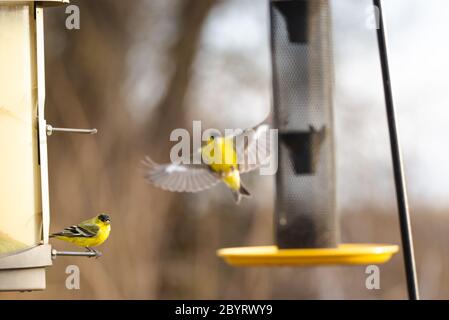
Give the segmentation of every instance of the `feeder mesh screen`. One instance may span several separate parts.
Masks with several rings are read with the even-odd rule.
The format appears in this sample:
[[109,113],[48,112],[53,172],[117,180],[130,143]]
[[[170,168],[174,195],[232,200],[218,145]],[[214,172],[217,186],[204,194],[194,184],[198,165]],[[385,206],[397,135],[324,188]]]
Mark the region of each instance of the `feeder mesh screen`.
[[274,99],[274,110],[277,128],[279,129],[279,169],[277,174],[276,225],[277,245],[282,248],[300,248],[333,247],[338,244],[338,229],[335,210],[335,184],[334,165],[332,103],[333,71],[330,24],[330,5],[328,0],[275,1],[271,3],[271,25]]

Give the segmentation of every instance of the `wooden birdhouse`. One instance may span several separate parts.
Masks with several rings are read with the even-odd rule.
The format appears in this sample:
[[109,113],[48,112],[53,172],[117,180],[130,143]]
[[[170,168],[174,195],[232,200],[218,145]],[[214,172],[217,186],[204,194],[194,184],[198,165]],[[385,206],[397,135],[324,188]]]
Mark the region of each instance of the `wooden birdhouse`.
[[45,289],[45,268],[52,264],[50,244],[48,244],[50,215],[49,211],[46,122],[44,118],[45,90],[44,51],[44,24],[43,19],[44,7],[59,4],[68,0],[48,0],[44,1],[0,1],[0,175],[0,291],[23,291]]

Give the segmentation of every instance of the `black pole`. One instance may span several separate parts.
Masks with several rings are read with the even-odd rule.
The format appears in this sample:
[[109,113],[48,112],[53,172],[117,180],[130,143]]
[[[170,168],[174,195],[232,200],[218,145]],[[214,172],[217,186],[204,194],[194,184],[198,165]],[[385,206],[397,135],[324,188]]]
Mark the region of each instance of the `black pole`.
[[388,54],[385,25],[381,0],[373,0],[374,5],[378,12],[379,24],[377,30],[377,34],[382,72],[389,131],[392,157],[398,208],[405,269],[407,281],[409,300],[419,300],[419,291],[418,287],[412,235],[410,219],[402,160],[397,129],[394,101],[392,91],[390,73],[389,69]]

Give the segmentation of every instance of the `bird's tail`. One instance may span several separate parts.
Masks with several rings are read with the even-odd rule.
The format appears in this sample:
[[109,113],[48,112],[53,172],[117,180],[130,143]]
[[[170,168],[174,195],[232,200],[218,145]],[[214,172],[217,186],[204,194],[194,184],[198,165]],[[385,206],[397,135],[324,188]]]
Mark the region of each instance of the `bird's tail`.
[[236,204],[239,204],[243,196],[248,197],[252,196],[251,195],[251,194],[241,182],[239,190],[235,191],[234,190],[232,191],[234,198],[234,202],[235,200]]

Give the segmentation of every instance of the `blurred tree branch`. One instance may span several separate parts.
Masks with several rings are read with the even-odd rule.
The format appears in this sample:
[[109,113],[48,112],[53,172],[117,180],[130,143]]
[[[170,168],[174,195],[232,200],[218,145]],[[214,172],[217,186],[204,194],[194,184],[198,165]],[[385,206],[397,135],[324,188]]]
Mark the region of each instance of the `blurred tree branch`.
[[[200,45],[201,34],[206,20],[216,1],[212,0],[197,1],[194,5],[188,0],[182,0],[180,6],[178,30],[175,41],[169,52],[174,68],[165,94],[156,108],[152,118],[148,119],[146,127],[149,131],[144,135],[151,138],[153,156],[167,159],[170,149],[169,137],[172,130],[176,128],[183,128],[186,124],[186,110],[185,99],[191,78],[190,72]],[[182,215],[184,206],[182,201],[173,201],[184,196],[171,193],[164,193],[164,201],[168,204],[164,212],[159,215],[158,222],[162,227],[162,234],[154,245],[159,247],[160,254],[178,252],[173,237],[162,238],[164,234],[175,235],[178,230],[195,228],[186,226],[186,216]],[[167,269],[165,263],[159,263],[158,268],[158,296],[163,295],[165,287],[169,286],[172,279],[176,278],[171,269]],[[185,249],[196,244],[184,244]],[[163,261],[164,256],[159,256],[158,261]]]
[[147,127],[149,131],[146,136],[150,136],[153,141],[158,144],[158,153],[167,157],[169,149],[169,144],[163,142],[168,142],[170,133],[173,129],[185,126],[185,106],[184,101],[188,89],[191,76],[190,71],[195,59],[198,49],[204,24],[211,10],[216,2],[216,0],[208,0],[196,1],[193,5],[192,1],[186,0],[182,0],[180,8],[179,29],[173,47],[169,50],[174,67],[174,71],[169,82],[165,94],[152,117],[149,121]]

